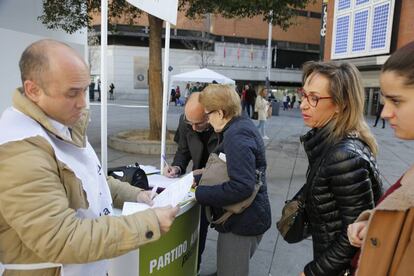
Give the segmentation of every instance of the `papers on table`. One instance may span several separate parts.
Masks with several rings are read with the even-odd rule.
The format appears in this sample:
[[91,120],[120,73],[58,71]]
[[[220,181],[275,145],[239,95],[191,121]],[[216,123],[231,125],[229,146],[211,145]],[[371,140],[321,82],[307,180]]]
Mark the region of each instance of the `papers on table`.
[[176,181],[163,190],[159,195],[154,198],[154,207],[161,207],[169,205],[175,206],[179,204],[182,200],[186,198],[187,195],[191,188],[193,181],[193,174],[192,172],[179,179],[175,179]]
[[144,170],[147,175],[158,173],[160,173],[160,170],[155,167],[156,166],[146,165],[140,165],[140,168]]
[[122,215],[129,215],[138,212],[143,211],[149,208],[150,208],[150,206],[144,203],[130,202],[125,202],[123,206],[122,213]]
[[153,174],[155,175],[149,175],[147,176],[149,185],[149,187],[154,187],[156,186],[162,188],[166,188],[173,184],[179,180],[178,178],[169,178],[165,176],[157,174]]
[[125,201],[122,213],[124,215],[128,215],[137,212],[139,212],[151,207],[164,207],[168,205],[175,206],[189,201],[194,200],[194,193],[190,192],[191,187],[193,182],[193,174],[192,172],[181,178],[175,178],[173,182],[167,187],[157,196],[153,200],[155,205],[151,206],[142,203],[126,202]]

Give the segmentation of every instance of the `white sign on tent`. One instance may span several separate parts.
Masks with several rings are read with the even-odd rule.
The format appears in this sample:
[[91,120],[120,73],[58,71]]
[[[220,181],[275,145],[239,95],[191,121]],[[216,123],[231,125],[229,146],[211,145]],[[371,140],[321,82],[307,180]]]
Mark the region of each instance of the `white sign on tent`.
[[127,2],[144,11],[176,26],[177,16],[177,12],[178,0],[127,0]]

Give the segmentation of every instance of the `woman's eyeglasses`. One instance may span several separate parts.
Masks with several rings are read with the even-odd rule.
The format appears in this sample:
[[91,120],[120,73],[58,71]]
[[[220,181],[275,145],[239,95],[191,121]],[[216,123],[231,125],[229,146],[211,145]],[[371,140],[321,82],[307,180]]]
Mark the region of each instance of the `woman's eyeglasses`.
[[315,107],[317,107],[319,101],[322,100],[326,99],[330,99],[333,98],[329,96],[325,97],[320,97],[316,95],[312,94],[311,93],[311,92],[307,94],[305,90],[303,88],[298,91],[299,98],[300,97],[302,101],[305,97],[310,106]]
[[209,117],[209,115],[217,111],[218,110],[212,110],[214,111],[205,112],[206,117]]

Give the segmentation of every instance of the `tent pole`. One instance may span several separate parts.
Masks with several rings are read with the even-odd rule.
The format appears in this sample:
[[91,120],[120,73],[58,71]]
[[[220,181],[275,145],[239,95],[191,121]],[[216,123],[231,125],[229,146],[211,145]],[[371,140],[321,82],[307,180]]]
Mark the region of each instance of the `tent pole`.
[[101,54],[100,58],[101,62],[100,69],[100,79],[101,83],[100,87],[101,93],[100,97],[101,103],[101,160],[102,172],[106,177],[107,173],[107,22],[108,0],[101,0]]
[[161,145],[160,168],[161,172],[164,173],[164,168],[165,162],[164,162],[166,143],[166,125],[167,115],[168,93],[168,73],[169,63],[170,41],[170,23],[166,22],[165,48],[164,52],[164,56],[163,79],[163,99],[162,122],[162,126]]

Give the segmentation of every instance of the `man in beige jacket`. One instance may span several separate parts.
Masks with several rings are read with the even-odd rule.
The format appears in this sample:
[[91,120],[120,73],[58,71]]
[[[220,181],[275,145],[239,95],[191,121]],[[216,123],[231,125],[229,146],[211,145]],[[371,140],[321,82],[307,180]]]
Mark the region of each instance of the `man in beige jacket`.
[[[59,275],[62,269],[65,275],[106,275],[108,267],[106,259],[115,257],[135,249],[142,245],[159,239],[160,235],[168,231],[178,211],[178,207],[155,208],[127,216],[112,217],[112,206],[120,208],[125,200],[151,203],[150,193],[146,192],[111,178],[107,180],[94,151],[88,142],[85,134],[88,120],[88,115],[85,109],[85,92],[90,82],[88,67],[79,55],[69,46],[53,40],[40,40],[29,46],[22,54],[20,65],[23,87],[16,90],[13,96],[13,107],[8,108],[2,115],[0,121],[0,262],[4,264],[22,264],[26,271],[6,270],[5,275]],[[49,263],[56,264],[59,268],[34,269],[30,264],[40,264],[40,267],[49,267]]]

